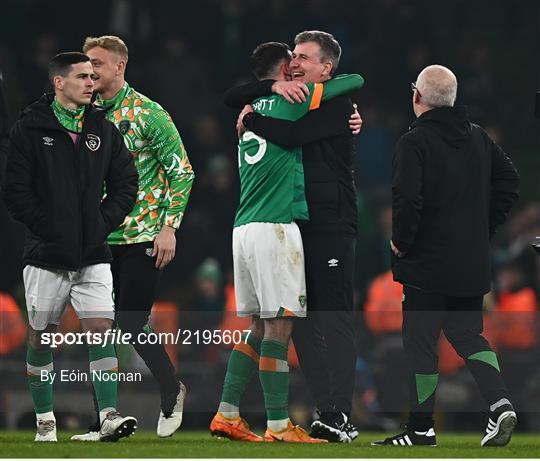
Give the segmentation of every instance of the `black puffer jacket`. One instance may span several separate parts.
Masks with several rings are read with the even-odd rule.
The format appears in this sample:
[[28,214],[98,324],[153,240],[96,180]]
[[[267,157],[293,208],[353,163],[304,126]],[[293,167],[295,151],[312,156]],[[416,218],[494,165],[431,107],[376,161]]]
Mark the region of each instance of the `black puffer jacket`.
[[[112,261],[111,253],[106,241],[108,234],[118,226],[133,208],[138,188],[138,177],[132,156],[125,146],[123,138],[114,125],[105,119],[105,113],[91,105],[86,109],[83,129],[77,149],[69,134],[58,122],[51,108],[52,95],[44,95],[41,99],[26,108],[12,130],[9,143],[5,195],[6,204],[13,217],[25,224],[28,230],[26,236],[23,263],[39,267],[75,270],[89,265]],[[108,195],[102,200],[104,183]]]

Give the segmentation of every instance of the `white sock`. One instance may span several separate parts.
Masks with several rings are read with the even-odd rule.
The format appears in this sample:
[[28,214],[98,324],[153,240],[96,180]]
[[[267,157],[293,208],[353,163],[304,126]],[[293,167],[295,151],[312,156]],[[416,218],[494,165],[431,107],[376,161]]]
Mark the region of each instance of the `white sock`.
[[501,399],[492,405],[490,407],[490,411],[494,411],[501,406],[506,404],[510,404],[511,406],[511,402],[508,399],[504,398],[502,399]]
[[239,407],[236,406],[226,402],[220,402],[218,409],[218,413],[219,411],[225,418],[230,419],[236,419],[240,416],[239,411]]
[[102,424],[106,417],[108,413],[112,411],[116,411],[117,410],[113,407],[108,407],[106,408],[105,408],[99,412],[100,424]]
[[42,420],[43,421],[47,421],[51,420],[56,422],[55,416],[53,411],[49,411],[51,412],[40,413],[36,413],[36,424],[38,424],[38,421]]
[[267,427],[274,432],[280,432],[284,430],[288,427],[289,420],[287,417],[286,419],[280,420],[267,420]]

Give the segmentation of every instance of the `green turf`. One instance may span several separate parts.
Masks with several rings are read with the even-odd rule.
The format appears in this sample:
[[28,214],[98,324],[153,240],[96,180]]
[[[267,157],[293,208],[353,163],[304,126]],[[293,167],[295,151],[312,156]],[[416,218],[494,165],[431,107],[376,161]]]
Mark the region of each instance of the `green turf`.
[[27,431],[0,431],[0,457],[44,458],[48,457],[65,458],[113,458],[118,457],[157,458],[162,457],[185,458],[355,458],[483,458],[527,458],[540,456],[540,442],[537,435],[514,435],[510,444],[503,448],[483,448],[479,446],[480,436],[468,434],[442,434],[437,436],[439,446],[435,448],[414,448],[370,447],[369,442],[378,438],[383,434],[362,434],[353,444],[300,445],[272,443],[256,444],[235,442],[211,437],[207,432],[181,432],[169,439],[159,439],[154,434],[146,432],[138,433],[131,438],[115,443],[77,443],[68,441],[71,434],[64,431],[59,431],[59,443],[32,443],[34,433]]

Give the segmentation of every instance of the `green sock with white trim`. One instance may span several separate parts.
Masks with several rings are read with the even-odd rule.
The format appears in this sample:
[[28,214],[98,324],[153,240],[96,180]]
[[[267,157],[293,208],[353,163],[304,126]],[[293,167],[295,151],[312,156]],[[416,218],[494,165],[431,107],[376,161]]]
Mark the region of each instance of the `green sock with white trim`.
[[36,414],[50,414],[53,410],[53,386],[51,373],[53,372],[53,357],[51,348],[40,350],[34,349],[31,345],[27,345],[27,374],[29,387],[33,402]]
[[89,365],[92,383],[94,388],[99,410],[107,408],[115,409],[117,405],[117,382],[118,362],[115,349],[112,344],[107,343],[104,348],[100,345],[88,345],[89,355]]
[[288,349],[287,345],[273,340],[263,340],[261,344],[261,351],[259,365],[259,374],[264,396],[268,427],[276,432],[285,429],[287,426],[289,416],[288,411],[289,376],[288,357]]
[[227,370],[224,382],[222,395],[218,411],[222,413],[225,417],[233,419],[239,416],[239,412],[240,400],[257,369],[258,369],[261,340],[252,334],[244,334],[240,343],[236,344],[228,360]]

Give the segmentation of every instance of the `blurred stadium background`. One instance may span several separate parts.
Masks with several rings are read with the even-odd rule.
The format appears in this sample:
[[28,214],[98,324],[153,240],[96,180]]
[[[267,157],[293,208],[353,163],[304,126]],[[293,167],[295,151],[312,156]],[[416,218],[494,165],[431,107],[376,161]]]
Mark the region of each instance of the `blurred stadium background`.
[[[365,123],[357,140],[356,169],[359,215],[356,282],[356,318],[358,359],[354,419],[364,429],[390,430],[396,428],[405,407],[405,383],[400,334],[401,287],[391,282],[388,243],[391,230],[390,175],[393,145],[414,118],[410,105],[410,84],[425,65],[439,63],[452,68],[459,79],[458,102],[469,106],[472,120],[484,126],[514,160],[522,176],[521,199],[510,219],[493,241],[493,291],[486,298],[486,333],[500,354],[501,365],[520,415],[518,430],[540,432],[540,362],[539,327],[540,259],[529,247],[534,236],[540,235],[540,187],[539,120],[534,120],[534,94],[540,87],[540,2],[536,0],[355,0],[186,0],[180,1],[98,0],[78,5],[68,1],[3,0],[0,15],[0,70],[3,74],[10,123],[16,119],[18,112],[48,89],[47,63],[56,52],[79,50],[86,35],[117,34],[127,42],[130,52],[126,78],[135,88],[162,104],[172,115],[181,134],[197,176],[186,215],[178,235],[177,257],[163,274],[159,295],[152,317],[157,331],[245,328],[234,316],[234,294],[231,278],[231,228],[238,198],[237,156],[234,124],[237,114],[223,107],[220,96],[230,86],[251,79],[248,69],[251,50],[262,41],[277,40],[291,43],[297,31],[316,28],[332,32],[343,46],[343,57],[338,71],[363,74],[367,82],[356,98]],[[33,428],[33,413],[25,377],[25,310],[20,261],[24,229],[9,218],[2,202],[0,212],[0,427]],[[204,429],[219,400],[228,351],[223,345],[169,345],[169,352],[189,390],[184,427]],[[441,342],[440,360],[442,377],[438,391],[437,426],[449,430],[480,430],[483,405],[469,374],[446,342]],[[62,383],[55,386],[55,406],[64,427],[85,426],[93,418],[89,384]],[[158,412],[158,391],[151,377],[146,374],[142,383],[120,384],[121,411],[139,416],[142,428],[153,429]],[[310,419],[311,401],[297,366],[291,377],[291,408],[298,424]],[[55,368],[86,370],[87,354],[84,346],[64,347],[55,357]],[[264,415],[259,385],[255,380],[244,406],[250,420],[262,426]],[[129,348],[119,348],[122,369],[146,372],[144,364]],[[61,331],[75,331],[79,324],[72,311],[67,310]]]

